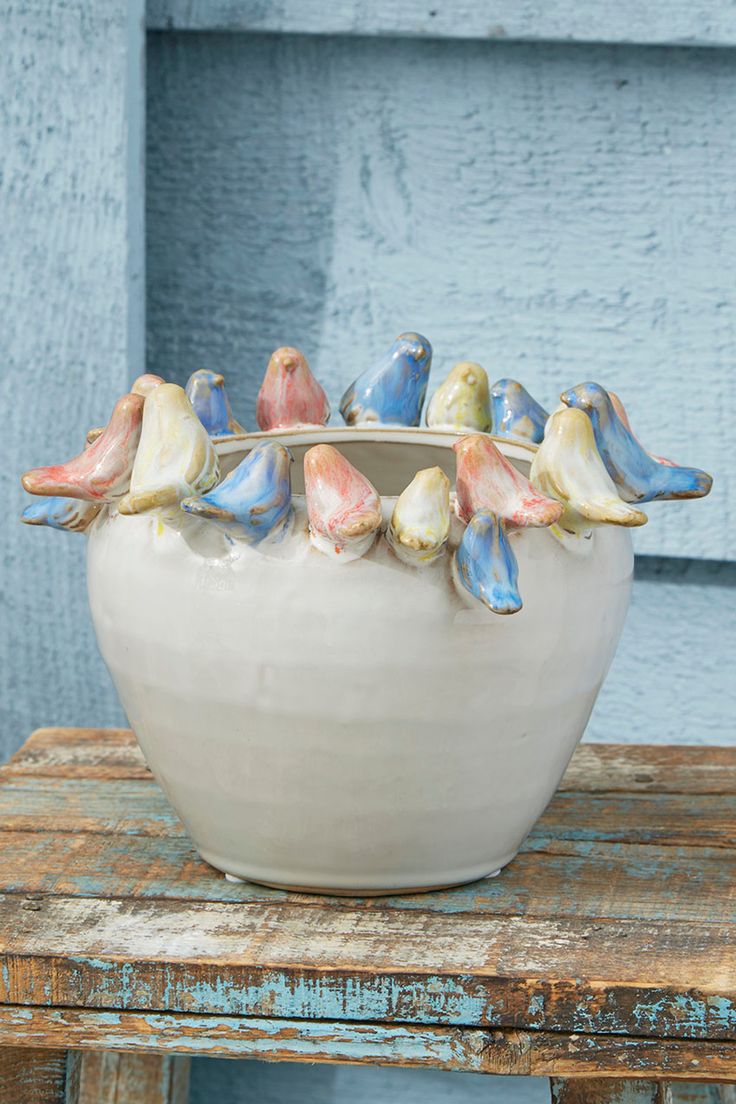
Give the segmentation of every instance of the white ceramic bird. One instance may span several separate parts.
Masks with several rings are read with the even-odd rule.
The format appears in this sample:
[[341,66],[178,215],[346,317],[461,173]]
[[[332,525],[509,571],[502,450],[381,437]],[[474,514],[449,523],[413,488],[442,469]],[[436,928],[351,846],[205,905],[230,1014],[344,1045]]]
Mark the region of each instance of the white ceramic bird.
[[220,475],[217,455],[207,432],[194,411],[183,389],[176,384],[164,383],[152,390],[145,399],[141,437],[133,468],[129,493],[120,501],[119,510],[123,515],[141,513],[156,507],[174,505],[186,497],[207,492],[217,481]]
[[544,439],[532,462],[530,477],[535,487],[562,503],[564,509],[559,522],[561,528],[569,533],[582,534],[593,526],[610,524],[631,527],[641,526],[648,520],[646,514],[624,502],[619,496],[597,449],[591,421],[582,410],[572,407],[556,411],[549,419]]

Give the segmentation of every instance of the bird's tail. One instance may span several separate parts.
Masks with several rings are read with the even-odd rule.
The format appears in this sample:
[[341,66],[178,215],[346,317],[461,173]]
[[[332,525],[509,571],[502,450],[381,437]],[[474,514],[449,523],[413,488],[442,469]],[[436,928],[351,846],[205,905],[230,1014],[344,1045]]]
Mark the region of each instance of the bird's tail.
[[652,495],[652,499],[669,500],[697,498],[704,497],[710,492],[713,480],[709,474],[698,469],[659,464],[657,473],[659,485]]

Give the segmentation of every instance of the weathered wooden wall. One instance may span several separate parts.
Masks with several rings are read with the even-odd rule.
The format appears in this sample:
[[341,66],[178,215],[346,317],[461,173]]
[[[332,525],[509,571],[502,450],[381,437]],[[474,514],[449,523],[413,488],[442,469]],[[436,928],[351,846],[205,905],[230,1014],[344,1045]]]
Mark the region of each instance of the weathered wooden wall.
[[17,524],[24,499],[18,476],[26,468],[79,452],[86,427],[103,419],[126,384],[132,367],[143,361],[143,59],[142,2],[131,0],[70,1],[61,7],[50,0],[5,5],[2,14],[0,137],[2,172],[0,183],[0,361],[3,380],[3,432],[0,436],[0,495],[3,505],[0,664],[0,755],[9,753],[36,722],[52,713],[113,721],[120,714],[93,641],[86,606],[83,542]]
[[155,34],[149,40],[148,119],[148,366],[180,380],[201,365],[216,364],[231,378],[239,411],[253,425],[254,397],[270,351],[278,344],[302,345],[333,399],[400,330],[417,329],[434,341],[434,383],[460,358],[478,359],[496,376],[519,376],[544,403],[554,404],[562,388],[593,377],[616,389],[630,407],[635,428],[654,451],[716,471],[715,489],[705,502],[652,507],[650,524],[636,536],[639,552],[716,559],[733,558],[734,466],[729,443],[736,402],[732,380],[736,327],[732,288],[736,280],[736,193],[734,189],[736,76],[730,51],[269,35]]
[[[536,4],[298,0],[148,0],[147,357],[151,368],[181,382],[195,367],[216,366],[227,373],[238,413],[252,425],[255,393],[268,353],[278,343],[300,344],[336,400],[348,380],[402,327],[423,329],[436,345],[435,383],[458,357],[477,357],[493,375],[516,374],[550,405],[562,385],[596,377],[623,393],[640,434],[656,451],[705,466],[717,476],[712,499],[680,508],[653,506],[651,523],[637,537],[642,558],[624,639],[588,730],[592,739],[730,742],[736,698],[727,664],[736,644],[736,587],[733,453],[736,241],[734,13],[721,3]],[[143,362],[143,0],[100,0],[94,5],[25,0],[2,13],[0,344],[6,430],[0,437],[0,486],[6,506],[0,585],[0,758],[38,724],[115,724],[123,720],[88,627],[81,539],[27,529],[13,521],[24,500],[16,479],[22,469],[76,450],[86,426],[100,421]],[[376,1099],[543,1100],[547,1089],[427,1072],[283,1069],[204,1062],[193,1073],[194,1101]]]

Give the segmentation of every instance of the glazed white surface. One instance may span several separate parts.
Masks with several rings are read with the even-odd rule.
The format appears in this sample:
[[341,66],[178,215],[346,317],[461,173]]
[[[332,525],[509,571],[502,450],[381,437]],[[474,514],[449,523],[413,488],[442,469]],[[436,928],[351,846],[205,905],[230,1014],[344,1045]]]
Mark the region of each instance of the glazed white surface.
[[[512,535],[525,607],[512,617],[497,617],[454,589],[448,555],[420,570],[399,562],[382,535],[362,560],[336,565],[309,544],[303,500],[296,495],[294,524],[282,541],[255,550],[220,527],[172,509],[134,517],[105,513],[90,530],[88,564],[90,604],[100,648],[148,761],[207,861],[235,875],[282,884],[333,889],[395,889],[454,883],[488,874],[510,860],[550,799],[584,728],[614,653],[628,606],[633,563],[630,538],[622,529],[602,528],[571,552],[544,530],[517,531]],[[385,498],[384,515],[390,515],[394,500]],[[417,447],[417,468],[427,462]]]

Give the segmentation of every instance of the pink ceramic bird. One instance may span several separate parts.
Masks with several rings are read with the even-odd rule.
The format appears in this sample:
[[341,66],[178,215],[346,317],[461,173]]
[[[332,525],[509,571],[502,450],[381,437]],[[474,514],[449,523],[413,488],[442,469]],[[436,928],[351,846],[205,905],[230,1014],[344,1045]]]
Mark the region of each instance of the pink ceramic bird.
[[[139,395],[145,398],[151,391],[165,381],[162,378],[153,374],[147,373],[137,377],[131,386],[130,394]],[[87,445],[94,443],[105,431],[105,426],[91,428],[87,431],[86,438]]]
[[101,435],[79,455],[63,464],[34,469],[26,473],[21,479],[25,490],[34,495],[60,496],[91,501],[110,501],[120,497],[128,491],[131,473],[141,433],[144,400],[142,396],[130,393],[118,400],[107,425]]
[[330,416],[330,406],[323,388],[312,374],[305,356],[299,350],[289,347],[283,347],[276,350],[271,357],[257,399],[256,415],[259,426],[263,431],[300,425],[325,425]]
[[305,491],[312,543],[321,551],[341,558],[344,563],[363,555],[373,543],[382,521],[380,498],[372,484],[337,450],[326,443],[312,447],[306,453],[304,459]]
[[562,504],[538,492],[525,477],[512,466],[487,435],[475,434],[463,438],[453,445],[456,455],[457,472],[456,481],[457,509],[462,520],[468,522],[480,510],[490,511],[513,526],[548,526],[558,521],[562,512]]
[[[614,391],[609,391],[608,394],[615,411],[622,422],[636,440],[639,440],[632,428],[625,408],[619,396]],[[657,462],[666,466],[673,467],[679,466],[676,463],[666,458],[650,453],[648,454]]]

